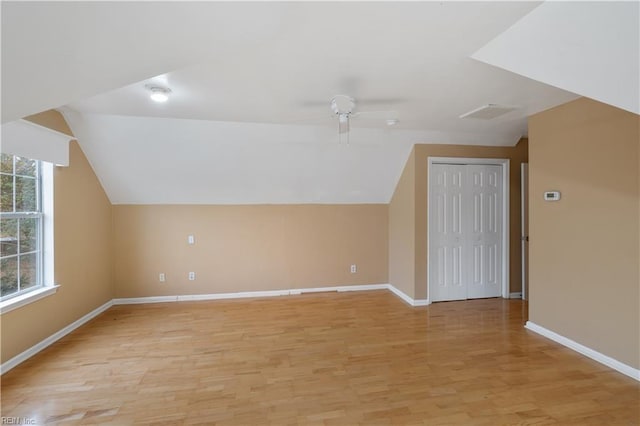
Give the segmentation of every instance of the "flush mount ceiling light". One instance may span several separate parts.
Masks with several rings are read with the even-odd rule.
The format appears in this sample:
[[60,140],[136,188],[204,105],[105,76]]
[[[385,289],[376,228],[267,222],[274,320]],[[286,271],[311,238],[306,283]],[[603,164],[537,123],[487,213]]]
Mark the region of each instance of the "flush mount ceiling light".
[[150,98],[154,101],[160,103],[168,101],[168,95],[172,91],[168,88],[157,85],[149,84],[145,86],[151,93]]

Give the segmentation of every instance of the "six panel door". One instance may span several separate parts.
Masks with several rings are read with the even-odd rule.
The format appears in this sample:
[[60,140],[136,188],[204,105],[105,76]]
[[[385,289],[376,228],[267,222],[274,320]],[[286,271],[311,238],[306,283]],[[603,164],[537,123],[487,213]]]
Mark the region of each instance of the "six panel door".
[[501,295],[502,276],[502,167],[495,165],[432,164],[430,168],[429,189],[429,217],[430,261],[429,267],[430,301],[459,300],[475,298],[497,297]]
[[502,167],[494,165],[465,165],[467,177],[466,184],[466,202],[465,210],[470,217],[467,219],[465,233],[467,237],[467,250],[465,260],[469,271],[467,283],[467,298],[471,299],[476,298],[499,297],[501,293],[502,241]]
[[430,204],[429,229],[431,241],[431,249],[429,273],[432,292],[431,301],[452,300],[461,300],[467,298],[467,269],[464,265],[466,241],[464,230],[467,219],[464,213],[464,192],[466,176],[464,166],[456,166],[437,164],[433,164],[431,168],[429,206]]

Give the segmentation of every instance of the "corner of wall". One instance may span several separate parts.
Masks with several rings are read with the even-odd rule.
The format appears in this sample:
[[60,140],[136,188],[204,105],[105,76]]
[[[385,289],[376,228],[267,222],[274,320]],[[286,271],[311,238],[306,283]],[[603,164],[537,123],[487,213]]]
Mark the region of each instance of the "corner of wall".
[[414,147],[411,151],[389,205],[389,280],[390,284],[411,298],[415,298],[415,209],[415,188],[416,156]]

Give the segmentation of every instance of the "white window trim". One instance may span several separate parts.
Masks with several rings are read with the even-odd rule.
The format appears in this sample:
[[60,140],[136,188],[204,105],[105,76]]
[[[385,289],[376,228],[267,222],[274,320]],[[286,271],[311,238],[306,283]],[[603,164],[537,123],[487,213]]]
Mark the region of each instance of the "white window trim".
[[0,302],[0,315],[27,305],[48,296],[56,293],[59,286],[54,283],[54,197],[53,170],[53,163],[41,162],[41,197],[43,217],[43,255],[42,268],[43,278],[42,285],[36,289]]
[[56,293],[60,285],[52,285],[50,286],[44,286],[40,287],[36,290],[31,291],[2,302],[0,302],[0,315],[1,315],[24,306],[48,296]]
[[54,167],[52,163],[46,162],[41,162],[41,197],[43,217],[43,259],[42,263],[43,273],[43,287],[54,287],[54,200],[54,182],[53,173]]

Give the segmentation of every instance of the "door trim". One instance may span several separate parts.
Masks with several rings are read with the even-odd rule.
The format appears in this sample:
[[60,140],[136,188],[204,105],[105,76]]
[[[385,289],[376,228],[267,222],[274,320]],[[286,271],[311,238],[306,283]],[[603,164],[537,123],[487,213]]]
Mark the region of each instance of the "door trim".
[[[528,262],[526,250],[526,245],[527,241],[524,239],[528,237],[528,231],[525,227],[525,215],[529,213],[525,209],[525,197],[528,197],[528,163],[521,163],[521,271],[522,275],[521,280],[522,283],[521,288],[521,299],[526,300],[528,296],[528,289],[527,272]],[[527,175],[527,186],[525,189],[525,171]]]
[[509,244],[510,230],[509,224],[510,214],[509,188],[510,174],[510,159],[490,158],[447,157],[442,157],[428,156],[427,161],[427,234],[427,275],[427,299],[429,304],[431,302],[429,270],[431,251],[429,233],[429,216],[430,206],[429,201],[430,197],[428,180],[431,174],[431,168],[432,164],[480,165],[496,165],[502,167],[503,190],[502,197],[502,215],[503,219],[502,226],[502,284],[501,297],[507,299],[510,297],[509,266],[509,256],[510,248]]

